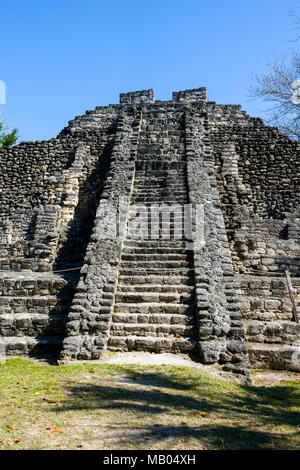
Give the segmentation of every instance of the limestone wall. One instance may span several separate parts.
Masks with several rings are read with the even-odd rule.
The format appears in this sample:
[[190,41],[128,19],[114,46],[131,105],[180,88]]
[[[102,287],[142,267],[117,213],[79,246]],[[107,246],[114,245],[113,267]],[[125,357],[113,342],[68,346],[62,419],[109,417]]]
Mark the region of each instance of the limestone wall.
[[88,114],[89,119],[79,119],[80,128],[73,123],[54,140],[23,143],[0,152],[0,227],[1,231],[0,248],[0,270],[21,270],[25,269],[42,270],[52,270],[54,265],[66,264],[71,250],[79,253],[87,242],[100,195],[103,188],[103,181],[110,165],[109,157],[115,130],[114,120],[115,115],[111,108],[109,113],[102,113],[96,129],[91,125],[95,122],[93,114]]
[[288,265],[294,275],[299,275],[299,233],[300,181],[299,177],[300,163],[300,144],[279,133],[278,129],[266,126],[260,119],[251,118],[238,107],[222,106],[208,103],[209,115],[210,136],[213,150],[218,186],[227,232],[237,271],[244,272],[254,270],[282,272]]
[[[136,152],[140,122],[140,114],[136,109],[134,114],[131,109],[131,113],[119,115],[114,147],[111,154],[111,163],[110,168],[94,221],[93,231],[88,245],[80,278],[69,316],[67,327],[68,336],[64,341],[61,359],[65,360],[71,358],[98,359],[106,348],[113,304],[125,226],[119,234],[115,233],[117,219],[112,220],[112,214],[119,215],[120,198],[128,197],[124,204],[129,204],[129,199],[132,188],[132,183],[134,176],[134,156]],[[126,213],[128,209],[124,208]]]

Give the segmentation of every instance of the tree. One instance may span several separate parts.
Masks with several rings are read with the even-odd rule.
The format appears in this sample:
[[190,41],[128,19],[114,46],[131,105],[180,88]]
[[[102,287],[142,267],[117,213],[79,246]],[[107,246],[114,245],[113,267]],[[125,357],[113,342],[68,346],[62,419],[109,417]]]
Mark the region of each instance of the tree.
[[255,98],[261,98],[265,101],[271,102],[272,106],[267,111],[270,117],[269,122],[291,137],[296,139],[300,139],[300,54],[294,54],[289,62],[275,58],[268,68],[267,72],[263,77],[255,76],[256,85],[250,88],[249,95]]
[[17,140],[17,129],[14,129],[10,130],[4,129],[3,121],[0,121],[0,150],[4,149],[6,147],[14,145]]
[[[255,75],[255,85],[250,88],[249,93],[250,97],[258,98],[271,103],[271,107],[267,111],[269,118],[269,123],[278,127],[283,132],[296,139],[300,139],[300,57],[299,53],[295,53],[288,59],[280,59],[275,57],[273,61],[269,64],[266,74],[262,76]],[[293,12],[289,12],[295,19],[296,29],[300,29],[300,22],[299,17]],[[295,41],[300,39],[298,35]]]

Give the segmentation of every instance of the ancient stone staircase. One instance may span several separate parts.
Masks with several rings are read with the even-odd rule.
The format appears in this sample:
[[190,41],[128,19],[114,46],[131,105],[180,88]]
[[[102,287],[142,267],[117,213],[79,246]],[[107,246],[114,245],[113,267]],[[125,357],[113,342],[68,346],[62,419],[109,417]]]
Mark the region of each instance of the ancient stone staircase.
[[[170,215],[170,224],[160,216],[151,212],[151,205],[156,204],[163,204],[170,207],[177,204],[181,207],[188,202],[186,178],[186,163],[184,159],[183,130],[172,129],[172,123],[163,121],[158,129],[159,117],[151,116],[156,125],[154,129],[148,116],[148,122],[140,136],[141,142],[139,146],[134,183],[129,210],[127,233],[122,252],[119,275],[108,345],[108,350],[143,350],[157,352],[190,352],[196,349],[198,337],[195,317],[195,290],[192,253],[186,250],[184,238],[177,239],[173,224],[182,217],[180,213]],[[142,238],[135,238],[137,226],[145,228]],[[155,224],[154,234],[152,230],[151,222]],[[170,228],[170,237],[167,235]]]

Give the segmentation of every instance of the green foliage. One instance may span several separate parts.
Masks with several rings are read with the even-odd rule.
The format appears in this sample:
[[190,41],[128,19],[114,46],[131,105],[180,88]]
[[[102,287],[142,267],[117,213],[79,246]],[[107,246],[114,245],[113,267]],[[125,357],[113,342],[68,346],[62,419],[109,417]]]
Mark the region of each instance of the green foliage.
[[[300,140],[300,67],[300,56],[298,49],[290,55],[286,54],[282,58],[274,57],[272,62],[268,64],[268,68],[265,74],[261,76],[255,74],[254,81],[254,85],[249,88],[249,97],[257,98],[270,103],[270,108],[266,110],[267,124],[276,126],[283,132],[293,139]],[[300,31],[300,16],[295,12],[290,10],[290,16],[294,18],[295,29]],[[300,40],[300,36],[298,35],[292,42],[296,42]]]
[[0,121],[0,150],[4,149],[6,147],[14,145],[16,142],[18,137],[17,134],[17,129],[14,129],[10,131],[6,131],[3,127],[3,122]]

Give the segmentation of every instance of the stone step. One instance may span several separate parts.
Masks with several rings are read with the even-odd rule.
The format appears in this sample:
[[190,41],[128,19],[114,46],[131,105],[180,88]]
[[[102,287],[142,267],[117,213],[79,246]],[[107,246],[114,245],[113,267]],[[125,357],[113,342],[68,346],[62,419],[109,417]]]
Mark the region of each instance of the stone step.
[[20,297],[29,296],[42,296],[57,295],[62,292],[66,293],[76,287],[77,278],[68,276],[63,277],[51,273],[17,272],[0,273],[0,296],[7,296]]
[[183,337],[191,337],[196,336],[196,329],[193,325],[189,326],[185,325],[172,325],[141,323],[121,323],[113,322],[110,331],[112,336],[128,336],[132,335],[139,336],[164,337],[170,336],[174,336],[178,338]]
[[170,164],[172,163],[176,163],[180,165],[182,164],[184,153],[184,141],[179,142],[178,137],[172,139],[168,139],[168,143],[166,146],[166,137],[162,135],[155,136],[155,141],[152,139],[145,139],[143,143],[139,142],[138,149],[138,159],[137,161],[140,167],[145,161],[151,169],[153,166],[153,164],[158,164],[161,162]]
[[161,172],[147,170],[147,172],[141,170],[137,170],[135,174],[134,182],[134,186],[140,186],[138,185],[145,186],[151,186],[164,185],[170,183],[177,187],[186,187],[186,169],[181,169],[171,173],[167,171]]
[[[172,129],[174,128],[167,129],[162,131],[160,127],[158,130],[158,132],[163,134],[164,136],[164,138],[168,136],[178,136],[183,134],[182,130]],[[153,129],[151,125],[151,130],[149,133],[152,134],[156,132],[155,130],[152,130]],[[159,117],[159,113],[151,113],[151,116],[154,115],[158,117]],[[157,122],[155,119],[154,122]],[[144,131],[143,134],[144,136]],[[171,127],[170,125],[169,127]]]
[[284,302],[290,303],[290,296],[283,290],[277,294],[273,293],[274,291],[261,290],[259,293],[253,295],[247,294],[242,294],[242,295],[238,292],[239,297],[244,300],[245,308],[249,307],[253,310],[259,310],[264,309],[268,311],[277,310],[282,304]]
[[189,286],[180,284],[178,285],[172,285],[146,284],[126,285],[118,283],[117,290],[118,293],[125,292],[135,292],[133,293],[140,292],[151,292],[182,293],[186,293],[190,294],[195,292],[194,286]]
[[143,181],[134,182],[133,190],[137,192],[141,191],[148,193],[151,191],[155,192],[160,191],[158,192],[165,191],[170,193],[173,192],[183,192],[188,193],[187,187],[185,182],[179,184],[176,180],[172,180],[168,178],[157,180],[152,180],[148,178]]
[[[261,295],[261,297],[253,296],[243,296],[239,295],[241,310],[242,314],[245,319],[271,320],[282,320],[292,318],[292,304],[289,297],[283,293],[283,296],[273,297],[268,292],[268,295]],[[296,305],[297,308],[297,302]]]
[[[185,150],[183,134],[182,136],[181,143],[179,136],[174,137],[170,138],[164,134],[156,133],[154,140],[153,137],[154,133],[151,133],[148,138],[143,139],[139,141],[138,148],[138,158],[137,162],[140,164],[144,162],[143,157],[148,156],[152,158],[149,162],[153,167],[153,163],[163,160],[169,163],[174,162],[181,162],[184,155],[184,148]],[[157,160],[159,156],[161,160]]]
[[177,185],[177,181],[180,184],[184,184],[186,176],[186,170],[181,170],[173,172],[152,170],[142,171],[141,170],[136,172],[134,180],[134,185],[139,184],[147,184],[151,185],[162,184],[171,182],[172,184]]
[[180,339],[164,338],[129,336],[110,336],[108,343],[108,350],[113,351],[128,351],[135,350],[139,351],[160,352],[186,353],[191,352],[197,349],[198,343],[197,339],[178,338]]
[[[140,165],[136,162],[136,178],[144,179],[148,177],[148,176],[153,179],[156,177],[161,178],[172,178],[181,180],[185,177],[186,173],[186,164],[182,165],[182,162],[169,162],[167,167],[164,162],[160,160],[156,162],[148,162],[144,160]],[[170,164],[177,165],[177,168],[170,168]],[[156,168],[154,167],[156,164]]]
[[141,165],[144,161],[143,157],[147,156],[151,157],[151,160],[147,161],[152,167],[154,163],[158,163],[162,160],[170,165],[170,163],[181,163],[184,155],[184,139],[182,138],[180,143],[178,136],[172,138],[165,136],[167,135],[157,133],[153,140],[153,133],[148,140],[148,138],[140,140],[138,144],[138,156],[137,163]]
[[300,342],[296,341],[295,343],[290,345],[268,344],[264,344],[252,342],[247,342],[249,358],[252,365],[253,366],[259,369],[291,370],[292,371],[300,372]]
[[243,323],[245,330],[245,334],[247,339],[252,342],[259,343],[290,344],[298,339],[300,340],[300,324],[292,321],[263,321],[251,320],[245,321],[244,319]]
[[163,223],[167,223],[177,221],[184,220],[185,217],[183,208],[179,205],[179,211],[173,211],[173,207],[169,212],[169,205],[167,213],[163,213],[163,209],[161,205],[153,208],[149,208],[142,205],[136,205],[135,207],[131,206],[128,215],[128,221],[134,220],[134,221],[138,220],[145,223],[152,221]]
[[151,190],[155,191],[158,189],[164,189],[168,191],[183,191],[187,192],[187,188],[185,183],[174,180],[174,181],[167,178],[165,179],[160,178],[162,179],[158,180],[153,180],[149,179],[139,180],[135,179],[134,186],[134,190],[151,191]]
[[175,205],[182,205],[187,204],[189,203],[188,196],[183,196],[171,198],[170,196],[166,197],[162,196],[163,197],[157,197],[154,193],[153,196],[142,196],[138,195],[138,196],[133,195],[130,200],[130,204],[133,205],[137,205],[135,204],[141,203],[146,206],[149,206],[153,204]]
[[154,234],[151,238],[151,231],[149,231],[149,237],[147,232],[147,239],[144,235],[143,237],[135,233],[135,237],[130,238],[127,232],[126,245],[127,246],[152,247],[156,245],[158,247],[167,248],[174,243],[174,246],[181,247],[186,251],[194,251],[192,250],[188,250],[185,248],[191,244],[185,240],[184,237],[178,238],[172,238],[174,234],[171,234],[171,238],[165,234],[168,232],[164,232],[164,234],[158,234],[160,235]]
[[121,285],[133,287],[135,284],[140,285],[146,288],[153,284],[158,285],[163,287],[163,288],[177,285],[190,286],[194,287],[194,280],[193,271],[190,276],[182,275],[181,276],[176,272],[175,275],[171,275],[167,276],[160,273],[146,275],[144,274],[138,275],[135,271],[133,275],[127,275],[121,272],[118,278],[118,287],[122,286]]
[[66,333],[65,328],[67,321],[67,315],[51,315],[26,313],[10,314],[0,315],[0,336],[5,337],[22,335],[23,336],[37,336],[41,335],[48,336],[61,336]]
[[152,191],[161,193],[162,192],[174,194],[187,193],[187,187],[185,182],[175,184],[175,180],[173,185],[169,187],[167,181],[163,182],[164,181],[155,181],[156,185],[152,183],[154,182],[148,179],[144,179],[143,185],[141,181],[136,186],[136,181],[134,182],[133,191],[138,193],[142,192],[148,194],[152,192]]
[[[162,153],[159,154],[152,151],[149,152],[143,152],[138,156],[140,164],[139,172],[140,171],[142,171],[142,167],[144,163],[146,168],[146,170],[149,171],[158,171],[158,169],[153,170],[151,166],[147,168],[149,161],[153,160],[152,161],[159,165],[160,163],[164,164],[167,156],[166,153],[162,154]],[[177,154],[175,156],[173,150],[174,149],[168,149],[168,153],[169,153],[170,162],[174,163],[181,164],[182,160],[181,156]],[[165,167],[164,169],[163,167],[162,171],[166,171]]]
[[[172,228],[177,227],[181,227],[185,221],[184,213],[184,209],[181,205],[174,207],[176,212],[178,207],[179,207],[179,214],[168,211],[170,206],[166,206],[167,211],[164,215],[162,211],[153,215],[154,208],[150,208],[151,212],[148,210],[149,206],[146,206],[140,209],[140,206],[136,206],[138,210],[131,210],[129,214],[127,226],[135,228],[135,227],[140,225],[150,229],[152,225],[154,229],[159,230],[170,227]],[[143,210],[147,208],[147,212],[145,214]],[[162,209],[162,204],[159,210]],[[173,207],[171,208],[173,211]],[[156,205],[155,210],[156,212]],[[186,220],[189,221],[189,219]]]
[[184,237],[184,229],[182,225],[175,224],[175,226],[171,223],[161,228],[155,223],[155,224],[147,226],[148,225],[138,223],[138,224],[129,225],[126,233],[126,237],[131,240],[139,240],[143,241],[144,239],[157,240],[161,239],[166,241],[171,240],[182,240]]
[[253,320],[254,321],[266,321],[270,322],[277,321],[281,322],[282,321],[293,321],[293,317],[292,308],[291,306],[290,311],[283,311],[281,310],[269,312],[263,311],[249,311],[245,314],[243,311],[242,315],[245,322]]
[[182,241],[184,237],[184,221],[180,219],[159,221],[160,220],[154,219],[144,220],[133,216],[128,223],[127,227],[126,238],[133,239],[132,235],[136,233],[144,234],[145,241],[148,240],[159,241],[160,239],[165,241],[166,246],[170,238],[166,238],[165,234],[163,239],[163,234],[169,233],[178,233],[177,237],[178,238],[174,240]]
[[[251,274],[237,275],[236,278],[242,293],[249,294],[249,289],[255,293],[255,296],[262,289],[272,290],[277,289],[287,289],[286,281],[285,277],[281,274],[276,275],[276,278],[274,273],[269,273],[267,272],[263,275]],[[300,277],[292,277],[291,280],[294,288],[300,287]]]
[[126,267],[122,267],[124,268],[120,269],[119,276],[129,276],[133,277],[138,276],[143,276],[143,278],[154,275],[156,276],[164,273],[165,277],[170,276],[187,276],[189,277],[194,276],[194,270],[188,267],[174,268],[163,268],[159,267],[153,268],[155,267],[144,268],[130,267],[132,268]]
[[151,302],[157,303],[161,302],[166,303],[187,304],[191,304],[193,301],[195,296],[190,293],[169,293],[141,292],[128,292],[126,293],[117,291],[115,298],[115,303],[147,303]]
[[[138,228],[134,230],[132,229],[128,234],[128,231],[126,235],[127,237],[127,241],[138,242],[142,245],[144,241],[152,241],[161,242],[159,246],[163,246],[163,242],[175,241],[179,241],[183,239],[183,234],[178,229],[175,233],[173,230],[164,229],[164,231],[155,232],[157,231],[151,232],[151,229],[144,228],[140,230]],[[188,250],[191,251],[193,250]]]
[[172,198],[183,197],[183,198],[187,196],[187,190],[181,189],[183,190],[176,189],[178,190],[172,189],[168,190],[168,188],[166,187],[162,187],[158,189],[151,188],[147,189],[146,188],[142,189],[138,189],[134,187],[133,190],[132,194],[132,198],[137,196],[142,197],[154,197],[154,196],[166,198],[170,197]]
[[41,265],[43,265],[43,270],[49,269],[48,270],[50,273],[52,269],[51,265],[47,266],[42,258],[38,258],[16,257],[10,257],[9,260],[6,256],[5,258],[0,258],[0,270],[10,272],[29,272]]
[[[155,160],[155,156],[152,151],[152,159],[145,160],[141,160],[137,159],[135,163],[136,173],[139,177],[144,177],[145,173],[155,174],[163,176],[167,174],[186,174],[186,161],[184,161],[179,159],[171,161],[170,156],[166,157],[165,161],[161,160]],[[150,154],[148,152],[148,157]]]
[[183,239],[178,240],[174,239],[168,240],[161,239],[153,240],[146,239],[144,240],[140,240],[126,239],[123,244],[124,248],[127,247],[132,247],[151,248],[151,247],[158,248],[169,249],[176,248],[185,249],[186,244],[186,240],[181,240]]
[[0,315],[8,313],[21,313],[26,312],[39,313],[46,314],[51,312],[53,313],[57,313],[65,311],[68,305],[72,299],[71,297],[63,296],[59,297],[55,296],[43,295],[45,296],[26,296],[22,297],[4,296],[0,297]]
[[29,337],[4,337],[0,339],[4,345],[6,355],[10,356],[14,356],[34,354],[40,355],[51,354],[58,354],[60,350],[63,340],[63,336],[53,336],[45,337],[41,336],[37,338]]
[[133,303],[128,303],[116,302],[114,306],[114,312],[119,313],[140,313],[144,314],[151,313],[165,313],[178,314],[195,313],[195,304],[187,304],[155,302]]
[[[151,148],[151,144],[148,144],[148,148],[149,152],[142,152],[141,154],[142,156],[147,155],[152,157],[145,161],[143,157],[143,159],[139,159],[139,154],[135,163],[136,173],[142,174],[145,172],[159,172],[163,173],[176,172],[186,172],[186,161],[181,158],[177,151],[176,157],[173,161],[171,157],[175,155],[170,155],[170,149],[164,149],[168,151],[168,155],[165,155],[165,160],[156,160],[156,156]],[[155,150],[162,151],[159,147]]]
[[163,181],[169,181],[174,182],[174,184],[178,181],[179,184],[181,184],[185,181],[186,175],[186,168],[181,168],[176,171],[163,169],[164,170],[150,169],[146,170],[137,169],[135,175],[134,184],[145,184],[143,183],[152,184],[160,183]]
[[178,198],[174,200],[172,206],[165,204],[165,200],[168,199],[163,196],[160,198],[156,198],[156,194],[152,196],[146,196],[145,201],[155,198],[155,202],[150,206],[145,205],[144,202],[133,203],[133,197],[130,204],[128,215],[129,215],[128,220],[136,220],[138,217],[141,221],[146,222],[151,220],[168,222],[171,220],[180,220],[185,218],[185,211],[186,213],[185,205],[178,202]]
[[[170,161],[170,159],[160,160],[153,160],[143,161],[138,158],[135,163],[136,169],[136,174],[143,175],[148,172],[152,173],[153,175],[158,173],[159,174],[167,173],[168,174],[185,174],[186,170],[186,161]],[[157,148],[160,150],[159,145]],[[147,150],[150,150],[149,146]],[[148,155],[152,152],[150,151]]]
[[163,171],[175,169],[182,170],[185,161],[183,159],[185,150],[183,141],[179,143],[177,138],[175,139],[167,145],[165,146],[164,137],[157,137],[154,142],[150,139],[146,139],[143,145],[139,144],[136,165],[139,171],[143,171],[143,169],[152,170],[162,168]]
[[123,251],[121,258],[122,261],[128,261],[132,262],[136,261],[139,262],[143,261],[148,263],[150,261],[178,261],[181,263],[183,262],[192,261],[190,254],[184,253],[177,254],[162,252],[164,253],[141,253],[143,254],[135,253],[127,253]]
[[158,235],[162,235],[163,231],[168,231],[172,232],[176,231],[181,234],[180,238],[182,239],[182,234],[184,231],[184,219],[181,217],[176,217],[175,219],[167,217],[164,218],[164,220],[159,220],[157,217],[153,218],[149,216],[148,218],[141,218],[137,215],[132,215],[129,219],[127,226],[128,233],[130,234],[135,231],[147,230],[147,234],[149,238],[154,238],[155,235],[158,238]]
[[131,269],[135,268],[140,269],[157,268],[155,269],[161,268],[170,269],[168,268],[174,269],[178,268],[179,269],[186,266],[190,268],[192,267],[192,262],[188,260],[182,259],[184,260],[167,260],[169,259],[161,260],[163,259],[153,260],[149,259],[148,261],[142,260],[121,260],[120,265],[120,271],[123,268],[127,269]]
[[184,202],[188,199],[188,195],[186,191],[178,194],[174,194],[174,191],[172,192],[165,193],[162,191],[153,190],[148,192],[142,192],[138,191],[138,192],[133,191],[133,192],[130,198],[130,204],[134,204],[136,205],[140,203],[142,204],[149,199],[151,202],[159,204],[168,204],[168,200],[170,204],[180,204],[181,202],[186,203]]
[[184,256],[188,254],[187,253],[191,256],[191,252],[187,252],[184,248],[156,247],[131,246],[127,246],[125,245],[122,251],[122,255],[125,254],[133,254],[142,255],[163,254],[175,254],[180,256]]
[[166,314],[162,313],[156,314],[152,313],[150,314],[128,313],[115,313],[112,317],[112,321],[115,323],[123,323],[138,324],[143,323],[147,324],[182,325],[195,325],[195,316],[193,313],[187,314]]
[[169,135],[171,134],[166,134],[166,130],[170,128],[170,125],[167,123],[160,122],[160,127],[156,128],[154,123],[157,123],[159,120],[159,116],[151,118],[151,129],[149,129],[149,137],[142,134],[142,141],[139,142],[139,152],[146,152],[150,149],[154,149],[158,151],[163,150],[165,155],[166,150],[172,150],[179,158],[183,159],[185,144],[184,133]]
[[165,196],[169,195],[174,196],[186,196],[188,190],[184,187],[178,188],[180,187],[173,185],[175,186],[170,187],[165,183],[160,184],[162,185],[148,187],[144,185],[145,186],[139,187],[133,186],[133,190],[132,194],[135,195],[144,195],[148,196],[153,194],[157,194]]
[[180,143],[177,135],[176,138],[167,138],[169,144],[166,144],[166,136],[160,135],[156,135],[154,140],[151,138],[143,140],[143,144],[140,140],[138,147],[138,158],[137,162],[141,165],[145,162],[145,158],[149,157],[146,161],[150,168],[153,167],[153,164],[162,162],[173,163],[181,164],[183,160],[184,152],[184,142],[183,137]]

